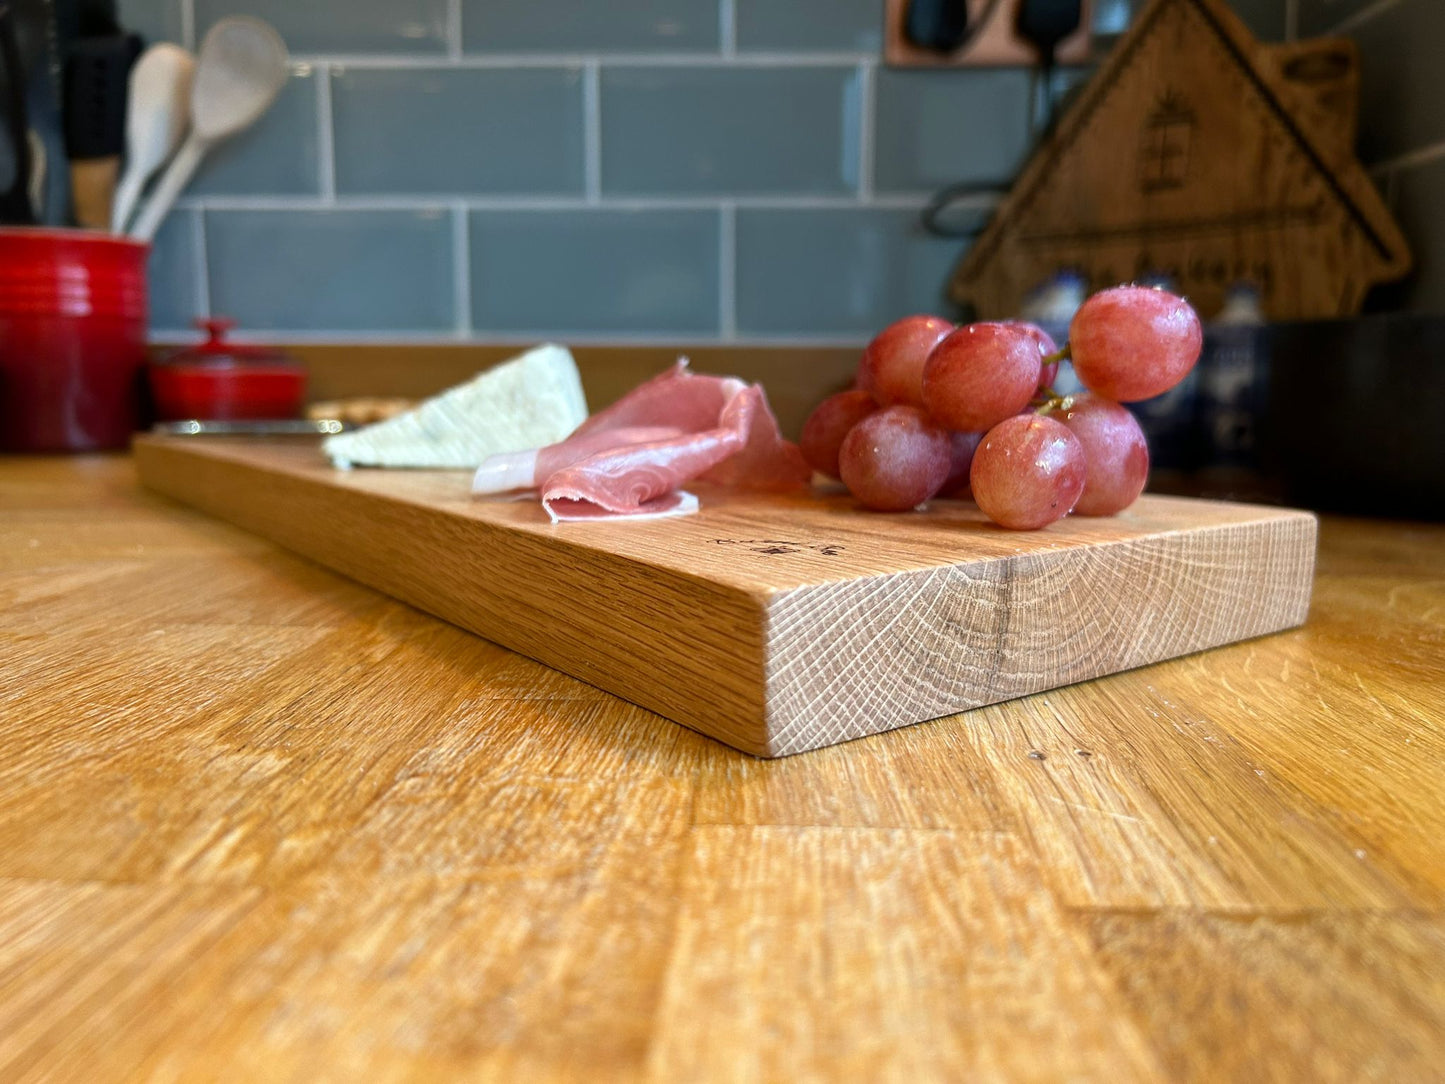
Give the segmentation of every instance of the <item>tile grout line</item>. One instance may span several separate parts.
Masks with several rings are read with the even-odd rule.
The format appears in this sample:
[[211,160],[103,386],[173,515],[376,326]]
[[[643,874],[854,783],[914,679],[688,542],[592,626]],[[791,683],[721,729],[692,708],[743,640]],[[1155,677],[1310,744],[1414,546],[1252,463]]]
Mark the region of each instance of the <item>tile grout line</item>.
[[196,49],[196,28],[194,0],[181,0],[180,10],[182,43],[186,49],[194,53]]
[[318,178],[321,203],[327,207],[336,203],[336,181],[332,90],[331,83],[331,69],[327,62],[315,66],[317,85],[317,126]]
[[735,0],[719,0],[719,32],[720,52],[722,57],[729,59],[735,58],[737,54],[737,13]]
[[197,207],[194,212],[196,226],[193,238],[192,254],[193,268],[197,288],[196,300],[199,317],[211,317],[211,302],[209,282],[208,250],[206,232],[206,217],[203,207]]
[[719,335],[721,342],[734,342],[737,336],[736,317],[736,203],[725,202],[719,206]]
[[[428,194],[341,194],[328,201],[318,196],[185,196],[176,201],[180,209],[203,207],[216,212],[263,210],[304,212],[330,209],[364,211],[375,210],[434,210],[460,204],[469,210],[522,211],[573,211],[594,208],[634,211],[714,211],[724,204],[737,208],[777,210],[916,210],[926,206],[933,194],[929,192],[875,193],[865,200],[852,196],[734,196],[725,194],[667,197],[604,196],[593,202],[584,196],[472,196],[456,192]],[[960,206],[990,208],[1000,199],[997,193],[980,193],[955,201]]]
[[461,0],[447,0],[445,17],[446,21],[447,59],[453,63],[461,59],[463,47],[462,36],[462,17]]
[[874,119],[876,111],[876,89],[875,66],[868,62],[861,62],[858,67],[860,86],[860,110],[858,193],[861,200],[866,201],[873,199],[874,171]]
[[466,206],[459,201],[451,206],[453,251],[453,289],[455,334],[458,339],[466,340],[472,337],[469,218]]
[[1375,0],[1375,2],[1366,6],[1343,18],[1326,33],[1333,35],[1350,33],[1382,14],[1400,5],[1403,0]]
[[600,90],[600,64],[594,60],[586,63],[583,70],[582,95],[583,102],[584,178],[585,201],[589,205],[597,205],[601,199],[601,113]]
[[326,63],[361,69],[407,69],[430,70],[458,67],[468,69],[575,68],[591,62],[630,67],[772,68],[777,67],[817,68],[822,67],[853,67],[860,63],[875,60],[872,54],[858,51],[826,52],[744,52],[726,56],[720,53],[699,51],[694,53],[606,53],[590,52],[570,53],[462,54],[456,57],[443,53],[394,54],[314,53],[295,53],[291,58],[294,63]]

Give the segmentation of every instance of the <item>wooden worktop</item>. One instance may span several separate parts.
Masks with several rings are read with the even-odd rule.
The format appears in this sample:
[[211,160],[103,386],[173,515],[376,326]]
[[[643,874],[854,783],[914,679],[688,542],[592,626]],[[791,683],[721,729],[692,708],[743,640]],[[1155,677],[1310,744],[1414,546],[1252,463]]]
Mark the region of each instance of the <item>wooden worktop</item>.
[[1445,527],[1324,520],[1313,614],[1301,629],[784,760],[759,762],[139,489],[126,457],[0,461],[0,1079],[342,1080],[797,1080],[1418,1081],[1441,1078],[1445,1041]]

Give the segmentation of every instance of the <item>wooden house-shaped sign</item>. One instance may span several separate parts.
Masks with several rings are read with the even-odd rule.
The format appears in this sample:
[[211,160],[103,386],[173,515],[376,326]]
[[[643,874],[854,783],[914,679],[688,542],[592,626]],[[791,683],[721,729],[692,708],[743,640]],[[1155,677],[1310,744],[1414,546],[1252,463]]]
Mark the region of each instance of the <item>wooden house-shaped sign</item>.
[[1259,288],[1265,313],[1276,320],[1322,318],[1357,313],[1370,286],[1402,276],[1411,266],[1407,246],[1378,192],[1354,155],[1359,60],[1352,42],[1333,39],[1270,47],[1257,42],[1222,0],[1153,0],[1032,158],[989,224],[954,271],[949,295],[987,319],[1016,315],[1028,293],[1062,269],[1079,271],[1093,290],[1148,275],[1168,275],[1207,317],[1218,311],[1230,285],[1244,280]]

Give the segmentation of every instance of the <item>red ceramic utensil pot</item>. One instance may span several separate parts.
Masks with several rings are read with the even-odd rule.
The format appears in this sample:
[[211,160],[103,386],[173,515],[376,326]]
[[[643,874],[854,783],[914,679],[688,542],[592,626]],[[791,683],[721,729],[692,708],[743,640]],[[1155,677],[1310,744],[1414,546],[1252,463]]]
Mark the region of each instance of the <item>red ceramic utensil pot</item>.
[[126,448],[137,423],[146,350],[147,303],[146,270],[149,245],[99,232],[27,228],[0,228],[0,451],[55,452]]

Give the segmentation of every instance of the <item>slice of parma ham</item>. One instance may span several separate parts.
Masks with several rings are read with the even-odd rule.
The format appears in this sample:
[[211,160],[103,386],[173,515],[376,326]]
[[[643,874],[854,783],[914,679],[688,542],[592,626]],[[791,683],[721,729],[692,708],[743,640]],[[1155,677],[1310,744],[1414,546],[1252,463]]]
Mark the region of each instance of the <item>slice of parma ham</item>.
[[531,451],[492,456],[481,464],[472,483],[475,495],[536,488],[552,521],[687,514],[698,509],[696,497],[681,486],[698,478],[742,489],[779,491],[806,486],[811,473],[797,446],[782,437],[761,387],[737,379],[693,374],[682,359],[674,367],[639,386],[606,409],[588,418],[564,441]]

